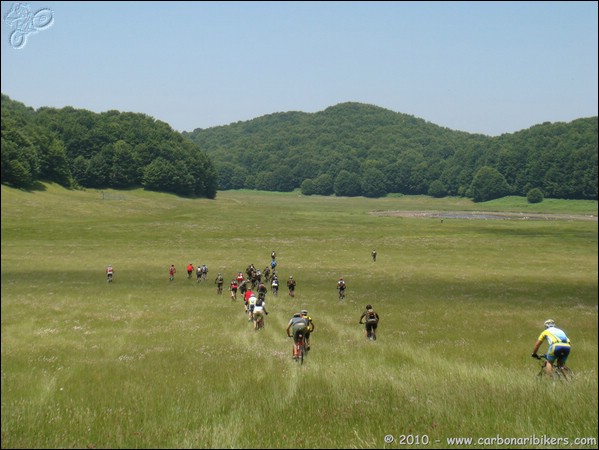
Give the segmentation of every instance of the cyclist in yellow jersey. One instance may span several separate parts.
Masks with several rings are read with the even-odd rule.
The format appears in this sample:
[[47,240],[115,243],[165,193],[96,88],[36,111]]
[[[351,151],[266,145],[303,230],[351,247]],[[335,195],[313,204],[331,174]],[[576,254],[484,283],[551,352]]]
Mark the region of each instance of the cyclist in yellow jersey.
[[553,372],[553,364],[557,359],[557,364],[567,369],[565,365],[571,349],[571,343],[564,331],[555,326],[555,321],[551,319],[544,322],[545,329],[539,336],[535,345],[531,356],[538,358],[537,352],[545,339],[549,347],[546,354],[547,361],[551,364],[545,364],[545,370],[548,376],[551,376]]
[[313,332],[315,327],[314,324],[313,320],[309,315],[307,310],[302,310],[301,313],[302,317],[308,322],[308,326],[305,333],[304,333],[306,344],[306,351],[310,350],[310,338],[311,332]]

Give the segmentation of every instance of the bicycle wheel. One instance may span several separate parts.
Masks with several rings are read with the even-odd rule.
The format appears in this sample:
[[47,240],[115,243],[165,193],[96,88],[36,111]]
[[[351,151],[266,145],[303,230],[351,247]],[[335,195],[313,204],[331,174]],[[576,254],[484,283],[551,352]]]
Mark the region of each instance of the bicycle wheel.
[[554,370],[556,375],[558,376],[558,379],[565,381],[571,381],[574,375],[572,371],[572,370],[566,367],[556,367]]

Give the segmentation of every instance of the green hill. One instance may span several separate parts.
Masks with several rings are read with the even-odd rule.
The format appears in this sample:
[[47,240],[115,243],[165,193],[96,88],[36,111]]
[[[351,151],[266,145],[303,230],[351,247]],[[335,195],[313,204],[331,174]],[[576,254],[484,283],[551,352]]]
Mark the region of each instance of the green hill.
[[213,160],[218,172],[220,190],[244,188],[277,191],[290,191],[301,186],[303,194],[383,196],[388,193],[474,196],[472,182],[481,168],[492,168],[505,181],[505,187],[497,197],[505,195],[525,196],[531,188],[540,188],[546,197],[578,199],[597,199],[597,117],[576,120],[570,123],[543,124],[517,133],[491,137],[450,130],[411,116],[371,105],[350,102],[337,105],[316,113],[290,112],[271,114],[247,121],[206,129],[198,129],[184,134],[200,146]]

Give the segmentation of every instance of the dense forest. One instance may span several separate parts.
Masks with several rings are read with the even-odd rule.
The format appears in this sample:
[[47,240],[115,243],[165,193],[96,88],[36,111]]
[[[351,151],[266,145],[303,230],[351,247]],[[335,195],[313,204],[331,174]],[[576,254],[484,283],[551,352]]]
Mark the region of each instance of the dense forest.
[[142,114],[113,111],[98,114],[70,107],[33,109],[2,95],[2,129],[1,182],[26,189],[38,181],[54,181],[66,187],[114,188],[121,189],[139,187],[194,197],[215,198],[217,191],[241,188],[288,192],[300,187],[302,194],[379,197],[390,193],[465,196],[483,202],[510,194],[532,198],[597,199],[598,117],[576,119],[569,123],[544,123],[516,133],[494,137],[451,130],[408,115],[361,103],[342,103],[316,113],[291,112],[276,113],[229,125],[178,133],[167,124]]
[[107,188],[124,189],[142,187],[148,190],[170,192],[183,196],[215,198],[217,190],[217,173],[211,159],[199,147],[166,124],[143,114],[112,111],[99,114],[84,110],[67,107],[61,109],[49,108],[32,109],[2,94],[1,105],[1,183],[22,188],[31,188],[37,181],[52,181],[69,188]]
[[244,188],[277,191],[290,191],[299,187],[304,194],[380,197],[390,193],[468,196],[479,202],[509,195],[527,196],[531,191],[541,192],[544,197],[571,199],[597,199],[598,117],[583,118],[567,123],[544,123],[516,133],[493,137],[456,131],[441,127],[412,116],[361,103],[342,103],[316,113],[291,112],[270,114],[248,121],[183,133],[200,146],[213,160],[218,172],[219,190]]

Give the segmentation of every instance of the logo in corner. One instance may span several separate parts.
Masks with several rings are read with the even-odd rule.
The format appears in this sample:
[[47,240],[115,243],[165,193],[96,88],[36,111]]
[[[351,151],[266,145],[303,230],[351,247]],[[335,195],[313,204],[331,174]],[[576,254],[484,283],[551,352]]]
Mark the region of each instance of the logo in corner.
[[26,45],[28,36],[49,28],[54,22],[54,18],[53,11],[48,8],[41,9],[34,13],[31,10],[30,5],[23,3],[14,3],[9,11],[4,18],[4,22],[14,30],[10,33],[9,42],[14,49],[21,49]]

